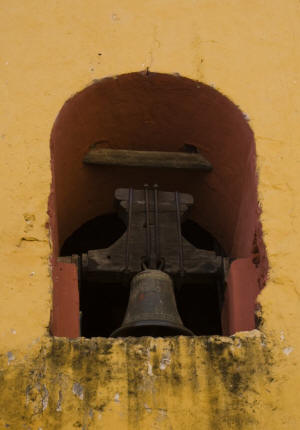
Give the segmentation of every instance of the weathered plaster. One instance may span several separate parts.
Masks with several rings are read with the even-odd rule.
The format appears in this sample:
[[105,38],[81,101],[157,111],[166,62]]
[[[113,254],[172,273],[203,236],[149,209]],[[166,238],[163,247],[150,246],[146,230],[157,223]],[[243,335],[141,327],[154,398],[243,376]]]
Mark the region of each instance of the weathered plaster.
[[[135,0],[69,0],[49,2],[10,0],[1,4],[1,61],[0,66],[1,108],[1,257],[0,348],[2,352],[1,377],[1,426],[15,429],[86,428],[233,429],[298,429],[300,422],[298,391],[300,383],[300,313],[299,234],[299,190],[300,128],[299,124],[300,6],[298,0],[274,0],[260,1],[210,0],[183,2],[179,0],[152,0],[142,3]],[[97,78],[141,70],[147,67],[156,72],[175,73],[213,85],[243,109],[256,136],[259,172],[259,195],[262,208],[262,222],[270,265],[269,281],[260,298],[264,336],[254,333],[243,334],[239,340],[216,339],[144,340],[125,342],[117,340],[78,341],[52,340],[47,336],[51,303],[51,282],[48,269],[50,251],[47,226],[47,202],[51,183],[49,145],[50,133],[56,116],[66,100]],[[170,363],[162,370],[159,364],[167,350]],[[107,345],[113,353],[106,355]]]
[[190,339],[181,337],[168,339],[130,338],[125,340],[99,339],[69,341],[62,338],[45,339],[27,356],[17,360],[8,366],[6,356],[1,359],[2,376],[0,398],[1,418],[0,427],[19,428],[21,420],[24,428],[69,429],[77,428],[84,429],[90,428],[137,429],[154,428],[165,429],[176,428],[251,429],[259,423],[260,414],[257,390],[269,401],[265,413],[277,407],[275,398],[269,398],[269,385],[276,383],[272,372],[273,356],[264,336],[257,331],[230,338],[215,337]]

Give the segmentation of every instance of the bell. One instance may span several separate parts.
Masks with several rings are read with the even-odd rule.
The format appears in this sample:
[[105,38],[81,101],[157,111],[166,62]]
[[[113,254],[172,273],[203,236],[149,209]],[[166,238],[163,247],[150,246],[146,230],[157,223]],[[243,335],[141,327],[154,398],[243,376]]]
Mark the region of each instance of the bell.
[[147,269],[134,276],[131,282],[130,295],[126,314],[121,327],[114,331],[111,336],[113,337],[142,336],[151,336],[155,337],[166,336],[186,335],[190,336],[194,334],[184,326],[178,312],[176,304],[172,279],[168,274],[159,270],[155,270]]

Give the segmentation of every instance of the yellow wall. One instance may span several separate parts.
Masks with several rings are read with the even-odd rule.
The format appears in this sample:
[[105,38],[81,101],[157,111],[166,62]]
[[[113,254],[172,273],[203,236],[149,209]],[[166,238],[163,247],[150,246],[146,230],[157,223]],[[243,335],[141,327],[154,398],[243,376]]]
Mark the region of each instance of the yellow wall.
[[[300,235],[299,201],[300,121],[300,75],[300,3],[296,0],[239,0],[151,0],[144,2],[133,0],[67,0],[57,1],[25,0],[1,1],[1,60],[0,64],[1,148],[1,253],[0,350],[1,354],[0,428],[23,429],[184,429],[298,429],[300,425],[299,391],[300,381],[300,278],[298,267]],[[98,78],[147,68],[157,72],[177,73],[213,85],[239,105],[248,116],[256,136],[259,174],[259,196],[263,208],[262,221],[271,269],[269,282],[260,297],[264,322],[262,331],[239,334],[234,338],[163,339],[72,341],[51,339],[48,334],[51,294],[48,260],[50,250],[47,224],[47,202],[50,186],[49,136],[55,118],[66,99]]]

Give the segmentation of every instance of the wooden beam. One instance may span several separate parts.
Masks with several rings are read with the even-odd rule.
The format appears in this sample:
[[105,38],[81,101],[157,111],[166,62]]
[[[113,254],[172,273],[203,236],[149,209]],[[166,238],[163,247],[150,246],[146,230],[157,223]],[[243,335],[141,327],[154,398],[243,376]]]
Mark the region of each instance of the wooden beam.
[[212,165],[200,153],[171,152],[151,151],[143,151],[114,149],[100,148],[99,145],[93,145],[84,157],[83,162],[89,164],[94,164],[110,166],[117,166],[157,168],[188,169],[193,169],[205,171],[212,171]]

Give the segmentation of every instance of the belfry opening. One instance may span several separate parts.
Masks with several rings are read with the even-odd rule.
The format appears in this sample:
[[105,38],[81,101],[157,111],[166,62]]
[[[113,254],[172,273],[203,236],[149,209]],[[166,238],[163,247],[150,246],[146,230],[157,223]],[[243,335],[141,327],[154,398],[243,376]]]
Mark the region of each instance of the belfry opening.
[[[258,205],[255,143],[253,133],[242,111],[230,100],[212,87],[190,79],[169,74],[137,72],[99,80],[70,98],[64,105],[58,115],[51,134],[52,188],[49,203],[50,224],[53,247],[52,263],[53,285],[53,307],[51,321],[51,333],[57,336],[79,337],[109,336],[121,326],[127,309],[130,292],[129,282],[115,282],[89,278],[85,279],[74,258],[68,261],[66,257],[79,256],[80,260],[90,251],[107,249],[123,237],[125,242],[128,226],[116,208],[116,190],[145,190],[145,184],[157,185],[168,201],[171,195],[192,196],[193,203],[180,219],[180,230],[183,238],[194,250],[195,256],[199,250],[213,253],[228,264],[227,270],[218,281],[188,277],[176,282],[174,295],[182,324],[195,335],[230,334],[242,330],[250,330],[256,327],[255,316],[256,298],[266,279],[268,266],[259,217],[260,210]],[[102,150],[119,150],[177,154],[201,154],[212,166],[211,171],[183,168],[142,167],[118,165],[95,165],[84,163],[85,154],[95,145]],[[190,263],[190,273],[194,269]]]

